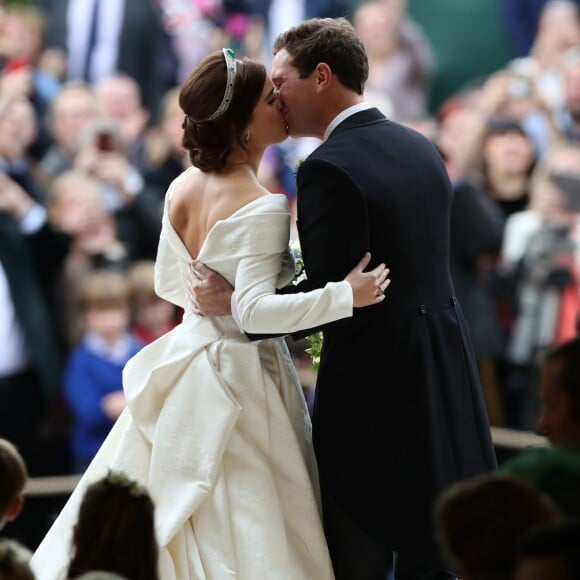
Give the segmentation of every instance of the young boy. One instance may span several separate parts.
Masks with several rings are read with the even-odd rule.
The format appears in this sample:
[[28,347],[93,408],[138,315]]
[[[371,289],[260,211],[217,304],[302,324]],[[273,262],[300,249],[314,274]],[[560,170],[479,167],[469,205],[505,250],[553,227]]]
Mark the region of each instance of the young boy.
[[9,441],[0,437],[0,530],[8,522],[15,520],[21,512],[24,502],[23,491],[28,478],[27,468],[21,455],[14,445]]
[[132,330],[137,339],[144,344],[150,343],[175,327],[179,320],[181,315],[178,311],[176,306],[162,298],[155,291],[154,273],[155,263],[149,260],[143,260],[133,263],[128,272],[132,310]]
[[87,467],[125,406],[125,401],[122,389],[122,371],[127,361],[139,351],[142,346],[130,333],[130,318],[131,314],[127,276],[113,269],[92,271],[80,284],[77,295],[84,328],[84,333],[81,341],[70,354],[64,371],[63,395],[72,414],[73,426],[71,441],[72,466],[75,473],[82,473]]

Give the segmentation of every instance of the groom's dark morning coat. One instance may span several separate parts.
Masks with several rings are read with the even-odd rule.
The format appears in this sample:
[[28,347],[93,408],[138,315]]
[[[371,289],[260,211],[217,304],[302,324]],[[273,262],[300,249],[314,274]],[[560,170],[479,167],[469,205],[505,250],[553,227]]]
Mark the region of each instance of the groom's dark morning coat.
[[298,288],[305,290],[343,279],[367,249],[373,254],[370,268],[383,261],[388,267],[392,281],[382,304],[354,310],[354,317],[324,326],[323,352],[318,377],[313,421],[314,439],[322,486],[357,523],[396,550],[427,551],[434,541],[429,532],[433,499],[450,483],[496,467],[489,427],[469,336],[460,307],[455,297],[449,270],[449,225],[452,191],[444,166],[434,146],[423,135],[388,120],[374,107],[347,118],[298,168],[298,231],[308,279]]

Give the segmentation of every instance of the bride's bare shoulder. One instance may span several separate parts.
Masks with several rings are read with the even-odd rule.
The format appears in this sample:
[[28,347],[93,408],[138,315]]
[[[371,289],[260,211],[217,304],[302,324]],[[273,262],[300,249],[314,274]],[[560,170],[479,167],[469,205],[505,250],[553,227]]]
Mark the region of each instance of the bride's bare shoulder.
[[205,174],[197,168],[191,167],[175,179],[172,183],[168,191],[169,199],[169,205],[179,204],[196,195],[196,191],[203,190],[203,185],[206,180],[206,174]]
[[245,206],[260,197],[269,193],[256,179],[242,172],[238,172],[234,175],[222,175],[203,172],[196,170],[187,172],[174,182],[168,209],[169,219],[172,225],[191,251],[195,252],[200,246],[204,238],[217,222],[226,220]]
[[180,212],[187,208],[198,206],[203,209],[211,221],[223,220],[257,198],[269,193],[255,178],[241,173],[233,175],[205,174],[201,172],[187,176],[188,178],[177,185],[174,198],[179,201],[174,209]]

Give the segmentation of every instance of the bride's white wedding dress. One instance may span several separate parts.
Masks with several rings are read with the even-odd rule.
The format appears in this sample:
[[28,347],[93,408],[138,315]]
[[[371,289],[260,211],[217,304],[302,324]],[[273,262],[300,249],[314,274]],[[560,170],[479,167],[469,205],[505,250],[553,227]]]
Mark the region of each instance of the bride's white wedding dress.
[[[156,267],[156,289],[162,297],[185,308],[183,323],[145,348],[126,364],[123,377],[127,406],[31,561],[38,580],[62,579],[70,558],[72,529],[85,488],[112,468],[124,471],[147,486],[155,503],[156,531],[160,547],[160,579],[165,580],[324,580],[334,578],[320,520],[317,473],[311,442],[310,419],[293,364],[283,337],[250,342],[230,316],[207,318],[194,315],[187,293],[187,272],[192,258],[168,219],[171,187],[167,195]],[[286,260],[290,220],[286,198],[281,193],[262,196],[218,223],[209,232],[197,258],[235,284],[239,315],[246,331],[257,333],[291,332],[352,315],[352,292],[347,282],[334,283],[312,293],[271,296],[276,287],[284,286],[294,277],[293,262]]]

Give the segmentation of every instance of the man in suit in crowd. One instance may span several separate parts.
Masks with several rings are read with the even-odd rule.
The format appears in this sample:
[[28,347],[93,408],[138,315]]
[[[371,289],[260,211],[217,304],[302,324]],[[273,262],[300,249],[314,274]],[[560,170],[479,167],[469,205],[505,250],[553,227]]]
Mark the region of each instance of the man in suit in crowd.
[[[62,473],[67,466],[67,458],[63,447],[47,429],[53,414],[57,394],[60,388],[61,358],[63,354],[59,347],[59,337],[51,311],[49,293],[69,247],[68,237],[51,229],[47,222],[44,209],[30,197],[17,181],[0,170],[0,342],[2,349],[0,360],[0,435],[13,443],[22,455],[31,476]],[[25,509],[16,521],[7,526],[6,533],[33,548],[42,537],[44,520],[48,518],[42,502],[25,503]]]
[[[124,73],[135,79],[139,85],[144,104],[151,114],[155,117],[163,93],[173,84],[174,79],[168,77],[167,66],[175,68],[174,56],[168,51],[169,41],[162,27],[159,14],[152,1],[145,0],[35,0],[38,7],[42,9],[46,19],[45,48],[62,50],[66,63],[65,80],[84,80],[92,85],[98,80],[116,73]],[[168,57],[170,61],[164,61],[164,57]]]
[[[434,499],[453,482],[497,467],[470,338],[449,274],[449,221],[452,191],[443,162],[431,142],[421,134],[390,121],[364,101],[363,92],[369,65],[362,43],[347,20],[311,19],[278,36],[271,72],[291,136],[316,136],[324,142],[297,168],[297,225],[307,278],[291,291],[306,291],[343,278],[364,252],[370,250],[374,264],[386,262],[393,278],[386,300],[374,308],[355,310],[354,317],[326,325],[313,414],[314,442],[319,467],[325,529],[337,580],[374,580],[386,578],[395,554],[395,578],[419,580],[455,578],[436,547],[431,516]],[[218,305],[220,296],[230,297],[223,282],[203,265],[194,262],[193,300],[203,314],[222,314],[228,309]]]

